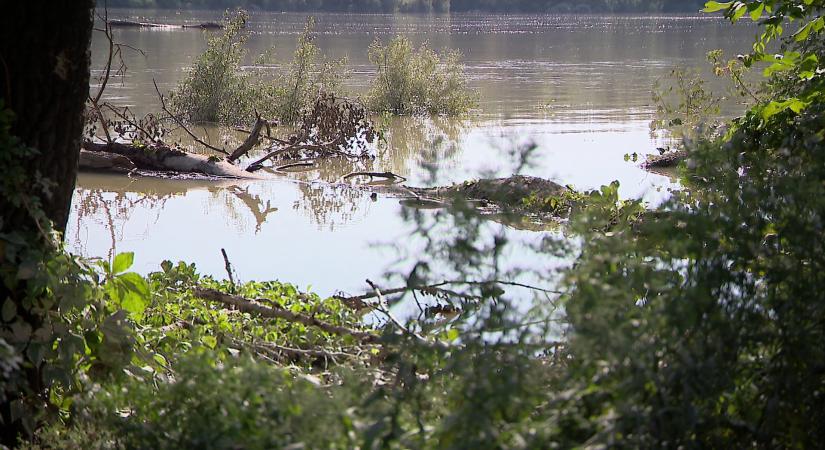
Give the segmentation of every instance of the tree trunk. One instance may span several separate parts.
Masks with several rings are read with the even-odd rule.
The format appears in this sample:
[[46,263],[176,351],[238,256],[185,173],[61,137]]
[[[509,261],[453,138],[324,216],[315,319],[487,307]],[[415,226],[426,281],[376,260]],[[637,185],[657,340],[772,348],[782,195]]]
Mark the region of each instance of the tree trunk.
[[[27,146],[37,150],[38,156],[20,161],[24,178],[30,181],[30,193],[40,198],[43,211],[56,230],[63,232],[67,223],[76,176],[84,120],[83,111],[89,88],[89,48],[93,24],[94,0],[58,0],[50,1],[4,1],[0,13],[0,96],[5,108],[11,109],[16,115],[11,127],[11,135],[16,136]],[[14,410],[15,401],[25,398],[26,393],[0,384],[0,446],[16,447],[18,438],[32,431]],[[15,285],[0,282],[0,303],[11,302],[21,319],[16,322],[29,326],[31,330],[39,329],[45,313],[24,303],[27,280],[21,280]],[[0,219],[2,232],[14,231],[36,236],[37,225],[27,208],[13,203],[4,196],[0,196]],[[49,394],[43,382],[42,365],[31,361],[22,353],[23,359],[21,366],[23,382],[29,392],[42,398]],[[0,257],[4,272],[12,269],[17,257],[5,258]],[[10,342],[18,351],[24,343],[13,334]],[[41,180],[49,182],[48,194],[34,187],[41,184]],[[8,338],[8,328],[0,321],[0,329]],[[45,410],[45,400],[35,407]],[[3,173],[0,177],[21,175]]]
[[[52,2],[26,1],[4,2],[0,16],[0,93],[6,106],[17,114],[11,132],[29,146],[40,151],[39,157],[26,162],[27,172],[32,175],[39,172],[42,177],[55,183],[49,196],[42,199],[44,210],[58,231],[65,231],[75,182],[83,123],[83,111],[89,88],[89,48],[93,24],[94,0],[60,0]],[[4,217],[5,226],[11,229],[24,229],[32,225],[24,214],[17,214],[12,217]],[[10,211],[0,198],[0,211]]]

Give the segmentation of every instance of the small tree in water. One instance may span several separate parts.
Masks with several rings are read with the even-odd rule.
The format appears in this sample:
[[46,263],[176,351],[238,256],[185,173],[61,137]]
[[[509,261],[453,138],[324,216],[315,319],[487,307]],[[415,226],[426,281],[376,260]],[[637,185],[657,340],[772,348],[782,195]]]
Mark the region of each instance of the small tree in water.
[[[250,34],[246,28],[248,14],[241,10],[233,16],[227,18],[224,32],[210,40],[206,51],[199,56],[189,74],[171,93],[172,105],[175,112],[194,122],[210,122],[226,124],[246,123],[253,119],[256,111],[266,116],[280,119],[283,123],[292,124],[300,118],[300,111],[311,105],[321,90],[334,91],[346,75],[344,67],[345,60],[332,62],[321,59],[320,51],[313,41],[314,18],[308,19],[303,33],[298,39],[293,59],[284,72],[270,78],[258,70],[245,72],[240,68],[247,55],[245,45]],[[271,55],[265,54],[259,56],[256,61],[260,65],[273,63]]]
[[469,89],[463,67],[460,62],[461,52],[451,50],[439,55],[424,43],[416,50],[405,36],[398,36],[385,45],[379,40],[374,41],[369,50],[369,60],[376,66],[377,72],[368,96],[368,103],[374,111],[386,111],[395,114],[417,114],[422,113],[452,115],[458,115],[466,112],[475,105],[475,93]]

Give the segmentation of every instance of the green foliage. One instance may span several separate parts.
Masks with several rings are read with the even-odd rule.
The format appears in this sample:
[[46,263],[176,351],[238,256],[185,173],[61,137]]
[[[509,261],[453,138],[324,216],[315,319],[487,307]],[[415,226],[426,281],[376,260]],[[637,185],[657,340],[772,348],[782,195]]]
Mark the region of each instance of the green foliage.
[[[821,236],[825,214],[825,160],[822,156],[825,127],[821,72],[808,80],[804,48],[792,58],[791,77],[773,77],[774,88],[781,86],[770,100],[756,104],[743,118],[736,120],[726,138],[699,139],[689,144],[691,163],[686,175],[691,187],[678,193],[634,229],[617,233],[588,233],[575,268],[565,276],[570,290],[565,303],[572,332],[569,349],[573,361],[568,376],[570,395],[557,399],[556,410],[561,412],[562,436],[580,435],[590,443],[625,448],[652,447],[695,448],[814,448],[821,444],[825,405],[823,382],[825,304],[822,300],[824,262]],[[734,21],[748,13],[769,29],[759,42],[777,37],[777,28],[786,15],[808,24],[822,9],[819,1],[709,3],[708,10],[725,10]],[[804,105],[794,104],[803,95],[809,100]],[[763,11],[772,15],[760,20]],[[789,49],[798,46],[792,38]]]
[[[496,279],[516,279],[530,269],[527,264],[507,273],[499,263],[509,244],[506,232],[491,227],[471,208],[435,213],[408,212],[426,246],[419,263],[403,276],[411,290],[379,297],[370,319],[385,324],[374,348],[300,324],[205,302],[192,294],[196,286],[236,293],[277,309],[300,312],[336,325],[365,330],[362,319],[336,299],[322,299],[280,282],[233,284],[198,276],[193,265],[168,263],[141,283],[126,273],[133,257],[126,253],[88,273],[91,289],[81,298],[102,299],[108,309],[128,305],[133,309],[118,315],[135,323],[135,352],[126,377],[93,377],[100,385],[74,403],[72,418],[40,432],[38,443],[51,448],[300,448],[818,448],[824,440],[825,406],[825,239],[825,106],[822,101],[822,72],[810,56],[822,56],[815,24],[802,40],[785,40],[791,66],[770,71],[771,90],[722,136],[699,134],[686,145],[692,162],[684,169],[685,187],[656,209],[647,211],[638,200],[620,200],[616,182],[593,192],[550,199],[528,198],[525,204],[571,212],[569,226],[578,239],[548,235],[534,250],[569,258],[559,273],[531,272],[540,280],[559,283],[555,290],[525,288],[537,294],[531,303],[509,294]],[[708,4],[738,19],[747,13],[772,28],[775,14],[810,24],[823,5],[815,0]],[[271,350],[280,346],[351,355],[343,361],[280,357]],[[421,315],[398,321],[387,305],[407,299],[419,306]],[[420,286],[445,274],[461,276],[455,291]],[[32,273],[17,263],[13,272],[4,266],[4,280]],[[3,334],[23,363],[32,357]],[[149,291],[149,302],[129,303],[128,296]],[[0,376],[13,379],[20,364],[13,361]],[[47,292],[60,292],[72,283],[50,283]],[[686,81],[684,91],[698,92]]]
[[[137,305],[148,298],[147,286],[135,274],[123,273],[130,266],[128,257],[118,255],[116,272],[108,268],[104,277],[90,264],[64,252],[35,194],[48,189],[49,183],[37,174],[29,174],[21,162],[36,155],[36,151],[24,147],[9,132],[13,114],[0,106],[0,159],[5,171],[0,187],[3,206],[0,224],[0,339],[5,362],[0,365],[0,397],[9,408],[0,418],[4,426],[21,428],[31,433],[47,413],[42,405],[49,404],[51,411],[65,411],[71,403],[72,395],[83,390],[87,380],[103,380],[118,376],[130,365],[132,354],[132,336],[127,314],[119,307],[128,305],[137,310]],[[27,229],[9,229],[2,225],[4,217],[26,217],[33,224]],[[110,294],[120,295],[121,302],[113,302]]]
[[255,104],[250,85],[251,81],[249,75],[240,71],[240,66],[246,55],[245,44],[248,39],[248,34],[245,30],[245,24],[248,18],[245,12],[241,11],[225,20],[224,32],[209,39],[207,50],[197,58],[190,72],[171,94],[172,107],[177,113],[185,115],[192,122],[216,122],[233,124],[243,122],[252,117]]
[[56,427],[42,432],[39,438],[51,448],[210,449],[251,449],[284,448],[292,444],[302,444],[301,448],[353,448],[349,433],[354,429],[347,406],[354,401],[355,389],[325,389],[312,377],[297,377],[288,370],[261,364],[247,358],[233,359],[220,363],[206,353],[200,356],[188,355],[177,362],[175,378],[155,386],[135,381],[116,387],[99,391],[85,398],[77,408],[81,412],[76,419],[84,425],[73,427]]
[[[146,350],[162,361],[173,361],[194,347],[208,348],[223,357],[245,352],[270,358],[278,356],[280,346],[293,349],[312,348],[323,348],[335,353],[356,346],[351,337],[332,335],[314,327],[282,320],[262,318],[253,314],[229,310],[224,307],[193,296],[192,289],[196,286],[230,292],[296,313],[308,315],[332,324],[360,328],[358,317],[338,300],[321,298],[315,294],[301,293],[292,285],[276,282],[251,282],[236,286],[224,281],[219,282],[197,274],[194,265],[164,262],[161,271],[150,274],[149,279],[155,296],[145,312],[145,318],[139,322],[141,343]],[[325,360],[308,356],[289,361],[310,366],[316,363],[323,364]]]
[[457,115],[467,112],[475,103],[475,95],[468,87],[463,67],[460,62],[460,54],[456,51],[447,51],[440,55],[429,48],[426,43],[415,49],[406,36],[397,36],[385,45],[379,39],[373,42],[369,50],[369,59],[376,67],[376,77],[373,81],[368,96],[368,104],[372,110],[380,112],[388,111],[394,114],[417,114],[422,113],[452,115]]
[[[267,76],[259,70],[245,71],[240,68],[247,56],[245,46],[250,33],[245,27],[248,16],[244,11],[240,11],[234,15],[227,17],[223,33],[210,39],[207,50],[199,56],[189,74],[173,91],[171,96],[173,109],[194,122],[214,122],[226,124],[240,124],[254,120],[256,112],[268,117],[280,119],[283,123],[292,124],[297,122],[303,109],[311,106],[320,92],[336,90],[347,75],[345,68],[345,60],[332,62],[323,59],[318,48],[313,42],[314,19],[308,19],[305,29],[298,39],[292,61],[273,76]],[[257,65],[271,65],[275,63],[270,52],[257,57]]]

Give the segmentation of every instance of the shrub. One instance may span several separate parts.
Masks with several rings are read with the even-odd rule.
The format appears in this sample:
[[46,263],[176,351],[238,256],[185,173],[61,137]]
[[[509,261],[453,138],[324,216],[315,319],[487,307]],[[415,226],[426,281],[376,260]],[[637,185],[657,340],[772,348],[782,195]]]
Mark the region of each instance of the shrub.
[[376,66],[377,72],[368,95],[368,102],[372,110],[381,112],[386,111],[396,114],[414,114],[425,113],[434,114],[457,115],[467,112],[475,104],[475,95],[468,87],[464,69],[460,62],[461,54],[455,50],[439,54],[429,48],[426,43],[414,49],[409,39],[403,36],[397,36],[385,46],[379,39],[373,42],[369,50],[369,60]]
[[248,33],[244,27],[249,15],[242,11],[226,19],[224,32],[210,39],[206,51],[197,58],[193,67],[186,77],[171,93],[171,104],[175,112],[184,115],[193,122],[207,122],[230,123],[242,122],[252,116],[254,101],[251,90],[252,81],[249,75],[240,71],[240,66],[246,55],[245,44],[248,39]]
[[[331,61],[323,59],[318,48],[314,43],[313,33],[315,22],[313,18],[308,19],[304,31],[298,39],[292,61],[271,77],[259,68],[246,72],[241,69],[241,65],[248,55],[244,46],[250,33],[245,27],[248,16],[242,11],[226,19],[226,26],[223,34],[210,39],[207,50],[199,56],[187,77],[172,91],[171,97],[173,110],[194,122],[213,122],[227,124],[237,124],[254,120],[256,111],[264,116],[280,119],[283,123],[294,124],[300,117],[300,111],[312,104],[321,91],[335,91],[346,76],[345,60]],[[256,62],[258,66],[275,64],[271,51],[257,57]]]

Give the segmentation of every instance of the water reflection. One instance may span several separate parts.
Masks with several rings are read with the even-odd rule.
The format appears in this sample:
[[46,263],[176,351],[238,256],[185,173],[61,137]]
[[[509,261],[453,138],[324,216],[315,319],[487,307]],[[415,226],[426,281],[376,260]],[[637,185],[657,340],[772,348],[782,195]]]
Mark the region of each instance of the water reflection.
[[[388,263],[400,273],[409,273],[411,261],[418,261],[427,244],[420,238],[408,237],[414,227],[400,217],[399,199],[381,195],[374,201],[366,190],[340,182],[343,175],[355,171],[390,171],[408,178],[410,184],[422,186],[458,182],[484,174],[508,177],[519,165],[510,158],[511,150],[534,144],[533,164],[525,172],[588,190],[619,179],[622,196],[642,196],[650,202],[660,201],[675,184],[668,176],[643,172],[636,164],[623,160],[626,153],[652,153],[665,142],[651,134],[648,125],[654,114],[650,93],[653,82],[677,64],[706,67],[704,53],[709,48],[738,49],[753,38],[751,25],[732,27],[718,19],[686,16],[571,16],[463,15],[441,16],[318,14],[318,44],[329,58],[348,57],[353,76],[346,85],[352,94],[364,93],[374,70],[367,60],[367,48],[375,37],[386,39],[397,32],[409,35],[414,42],[429,41],[433,48],[451,47],[462,50],[472,86],[479,91],[479,110],[467,120],[376,117],[388,140],[373,161],[333,159],[287,174],[272,174],[272,180],[214,182],[158,180],[89,174],[80,175],[67,240],[71,248],[85,255],[107,257],[114,251],[135,250],[139,271],[155,270],[163,259],[193,260],[204,273],[224,274],[220,248],[227,248],[242,279],[285,279],[329,294],[339,289],[363,290],[363,278],[379,279]],[[115,40],[143,49],[146,55],[126,52],[126,78],[107,87],[107,100],[141,114],[157,111],[160,106],[152,83],[154,78],[163,92],[172,89],[196,56],[204,50],[210,31],[116,29]],[[289,55],[307,16],[299,14],[254,13],[251,20],[251,55],[275,46],[279,55]],[[139,11],[156,22],[195,23],[219,19],[221,12]],[[210,144],[233,148],[246,137],[232,128],[195,128]],[[528,243],[541,240],[541,234],[489,223],[489,233]],[[97,35],[91,48],[97,65],[106,45]],[[519,264],[544,266],[527,252]],[[724,114],[737,114],[739,104],[723,104]],[[132,18],[137,12],[112,11],[111,17]],[[191,140],[179,133],[172,139],[191,146]],[[715,79],[707,85],[720,93],[724,86]],[[447,214],[442,210],[415,210],[417,214]],[[399,252],[372,243],[395,243]],[[434,232],[450,233],[449,226],[439,226]]]

